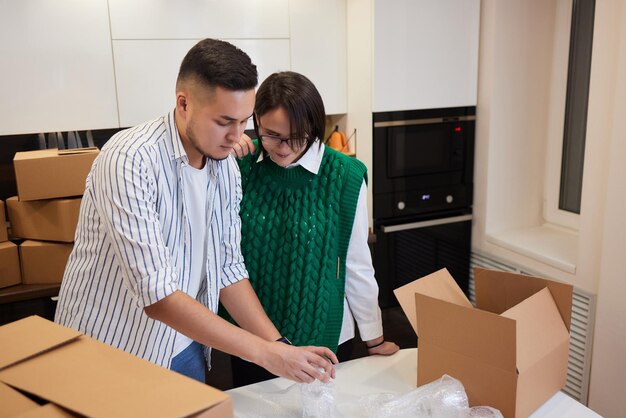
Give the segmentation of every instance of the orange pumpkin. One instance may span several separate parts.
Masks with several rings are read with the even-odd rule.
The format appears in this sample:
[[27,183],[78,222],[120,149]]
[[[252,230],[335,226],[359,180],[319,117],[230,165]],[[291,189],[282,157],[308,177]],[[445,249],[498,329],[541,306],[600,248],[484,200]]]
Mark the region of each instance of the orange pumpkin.
[[[327,145],[332,148],[338,151],[341,151],[344,145],[344,143],[342,139],[342,133],[338,131],[334,131],[331,135],[328,141]],[[345,138],[345,133],[343,136],[344,140]]]
[[339,133],[341,137],[341,143],[342,145],[340,151],[345,152],[343,153],[348,152],[347,141],[347,137],[344,131],[339,131]]

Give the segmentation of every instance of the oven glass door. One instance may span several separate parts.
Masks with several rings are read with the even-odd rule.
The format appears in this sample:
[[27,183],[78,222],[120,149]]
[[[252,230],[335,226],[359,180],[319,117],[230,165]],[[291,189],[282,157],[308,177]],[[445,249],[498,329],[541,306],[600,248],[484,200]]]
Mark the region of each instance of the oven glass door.
[[464,292],[468,295],[471,243],[471,214],[466,213],[447,217],[423,220],[415,220],[400,224],[382,224],[376,226],[376,243],[374,249],[374,259],[377,279],[379,286],[379,301],[382,307],[396,306],[398,303],[393,293],[394,289],[445,267],[456,281]]
[[425,174],[432,174],[462,170],[463,166],[463,152],[464,146],[463,127],[461,121],[452,123],[443,123],[421,124],[389,127],[387,133],[387,176],[393,179]]

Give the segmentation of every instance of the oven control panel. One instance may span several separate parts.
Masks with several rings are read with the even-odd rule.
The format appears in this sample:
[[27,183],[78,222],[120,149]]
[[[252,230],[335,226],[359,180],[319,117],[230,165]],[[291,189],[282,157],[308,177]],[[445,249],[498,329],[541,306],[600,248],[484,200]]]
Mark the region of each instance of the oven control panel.
[[472,203],[472,188],[465,184],[452,187],[432,188],[401,192],[378,194],[374,197],[374,218],[379,219],[421,214],[443,210],[471,207]]

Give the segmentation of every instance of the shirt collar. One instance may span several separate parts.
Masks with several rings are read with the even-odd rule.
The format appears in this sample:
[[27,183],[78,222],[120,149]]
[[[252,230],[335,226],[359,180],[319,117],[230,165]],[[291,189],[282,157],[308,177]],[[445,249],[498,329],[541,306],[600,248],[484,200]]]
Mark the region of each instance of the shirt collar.
[[[300,159],[284,168],[290,168],[294,167],[301,166],[305,169],[313,174],[317,175],[319,171],[323,157],[325,145],[318,140],[320,139],[316,139],[313,143]],[[258,159],[257,158],[257,163],[263,161],[264,157],[263,153],[261,152]]]
[[182,159],[188,163],[187,155],[183,147],[179,133],[176,125],[175,116],[175,110],[171,110],[168,114],[165,120],[167,127],[169,133],[168,138],[170,142],[171,150],[171,159]]
[[[171,146],[171,158],[174,160],[182,160],[184,166],[189,164],[188,157],[182,143],[177,127],[175,117],[175,108],[166,116],[165,121],[169,133],[168,138],[170,142],[169,146]],[[214,160],[210,158],[206,158],[205,165],[208,165],[208,170],[211,175],[216,176],[218,175],[220,165],[220,161]]]

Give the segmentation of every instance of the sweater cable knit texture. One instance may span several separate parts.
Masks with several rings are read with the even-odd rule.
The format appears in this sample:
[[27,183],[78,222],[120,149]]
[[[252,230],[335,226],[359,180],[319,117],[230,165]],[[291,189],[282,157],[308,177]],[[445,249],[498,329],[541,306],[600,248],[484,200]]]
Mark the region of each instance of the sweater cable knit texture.
[[345,261],[353,224],[360,188],[366,175],[366,168],[360,161],[325,147],[322,163],[317,176],[301,167],[284,168],[277,165],[267,157],[257,164],[258,154],[240,160],[242,175],[243,199],[241,205],[242,229],[242,250],[252,285],[269,317],[283,335],[297,345],[323,345],[336,352],[342,322],[345,281]]

